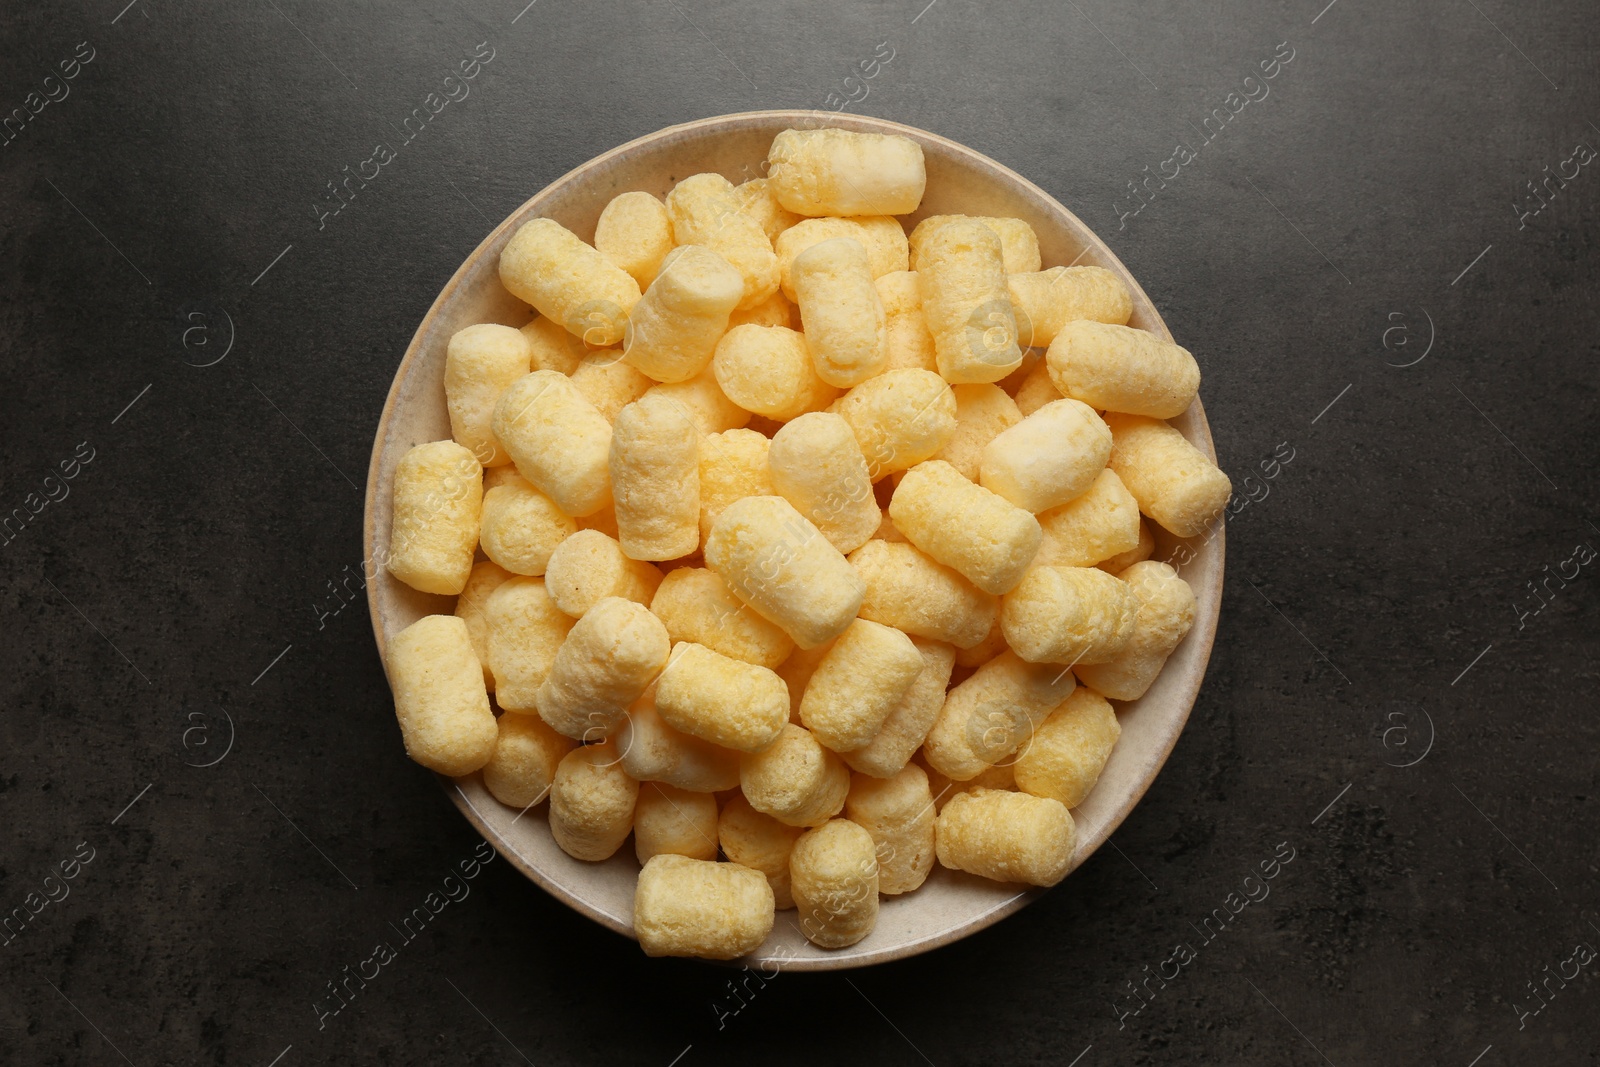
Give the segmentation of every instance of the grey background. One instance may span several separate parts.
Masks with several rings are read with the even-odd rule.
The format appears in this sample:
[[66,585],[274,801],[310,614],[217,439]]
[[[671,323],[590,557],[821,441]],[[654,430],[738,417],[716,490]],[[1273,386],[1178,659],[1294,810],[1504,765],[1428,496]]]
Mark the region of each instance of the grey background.
[[[1282,2],[737,4],[711,0],[366,2],[100,0],[7,7],[0,17],[0,114],[18,106],[84,40],[96,56],[0,153],[1,514],[18,507],[85,441],[94,459],[0,551],[0,911],[18,907],[84,842],[95,857],[0,953],[0,1061],[23,1064],[638,1063],[710,1062],[1413,1064],[1593,1063],[1600,1028],[1593,963],[1541,1005],[1527,988],[1600,939],[1595,905],[1597,565],[1535,602],[1527,584],[1556,571],[1596,530],[1596,210],[1600,178],[1589,166],[1524,223],[1530,183],[1599,140],[1595,9],[1583,0],[1516,5],[1500,0]],[[311,1006],[478,843],[426,772],[404,759],[362,599],[336,613],[332,582],[359,592],[361,487],[378,414],[399,356],[435,293],[486,231],[547,181],[619,142],[694,117],[764,107],[822,107],[881,41],[896,51],[852,109],[928,128],[993,156],[1039,183],[1106,237],[1198,358],[1219,455],[1237,485],[1286,441],[1295,457],[1229,525],[1229,583],[1206,687],[1165,771],[1112,843],[1037,905],[958,946],[870,971],[752,982],[737,1013],[726,969],[645,958],[494,861],[337,1016]],[[482,41],[496,52],[481,76],[321,231],[311,205]],[[1284,41],[1295,58],[1124,228],[1114,206]],[[1283,842],[1296,857],[1213,944],[1193,928]],[[1187,940],[1199,956],[1135,1015],[1130,987]]]

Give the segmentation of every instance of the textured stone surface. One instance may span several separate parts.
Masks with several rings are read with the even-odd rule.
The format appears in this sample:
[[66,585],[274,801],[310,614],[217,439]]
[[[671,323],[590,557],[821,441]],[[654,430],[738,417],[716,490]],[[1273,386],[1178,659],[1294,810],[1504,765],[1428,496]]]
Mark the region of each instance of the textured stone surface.
[[[1571,980],[1540,1012],[1525,984],[1559,968],[1594,930],[1595,696],[1600,579],[1591,564],[1535,601],[1530,590],[1586,543],[1596,546],[1596,205],[1600,179],[1587,165],[1541,209],[1525,184],[1559,171],[1594,131],[1597,29],[1586,5],[1258,4],[911,4],[535,3],[196,5],[176,0],[17,6],[0,16],[0,114],[20,106],[86,40],[95,57],[0,150],[1,512],[52,500],[0,548],[0,910],[22,907],[64,863],[77,874],[1,950],[0,1060],[22,1064],[509,1063],[644,1062],[874,1060],[940,1063],[1117,1063],[1473,1063],[1581,1062],[1600,1041],[1593,981]],[[764,107],[830,107],[867,88],[856,110],[925,127],[986,152],[1040,184],[1108,238],[1198,360],[1221,461],[1248,503],[1229,525],[1229,584],[1208,683],[1164,773],[1107,848],[1036,905],[959,945],[864,973],[758,978],[686,961],[654,961],[493,862],[423,769],[405,761],[361,595],[361,490],[374,427],[397,360],[433,296],[488,229],[543,184],[621,141],[697,116]],[[408,144],[398,127],[472,53],[494,56]],[[1208,145],[1202,124],[1268,60],[1295,53]],[[381,139],[398,150],[337,215],[325,185],[361,168]],[[1277,874],[1210,940],[1204,920],[1265,863]],[[1180,142],[1198,153],[1139,211],[1126,182],[1158,173]],[[1173,959],[1142,1011],[1129,988]],[[342,1011],[325,983],[367,973]],[[92,454],[65,486],[46,475]]]

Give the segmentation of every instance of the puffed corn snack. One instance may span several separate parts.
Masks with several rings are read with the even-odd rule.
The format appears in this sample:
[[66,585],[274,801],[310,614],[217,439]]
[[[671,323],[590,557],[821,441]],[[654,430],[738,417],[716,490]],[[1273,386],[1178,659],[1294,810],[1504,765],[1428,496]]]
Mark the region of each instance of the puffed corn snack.
[[872,936],[882,899],[914,892],[941,867],[999,881],[1053,886],[1079,861],[1074,817],[1115,755],[1119,707],[1146,694],[1196,620],[1196,596],[1168,558],[1173,538],[1201,537],[1219,521],[1232,493],[1228,477],[1172,424],[1197,398],[1200,366],[1190,351],[1139,327],[1134,292],[1106,267],[1060,263],[1025,218],[920,213],[928,180],[921,145],[900,135],[789,129],[773,140],[762,176],[736,185],[718,172],[685,175],[670,191],[621,191],[601,211],[589,239],[546,217],[519,226],[499,251],[499,279],[531,311],[530,322],[472,324],[451,336],[442,363],[451,439],[416,444],[395,469],[386,570],[418,593],[454,597],[393,636],[385,659],[405,749],[418,764],[456,778],[478,773],[494,799],[523,813],[543,803],[554,842],[581,862],[640,863],[632,925],[645,954],[732,960],[759,951],[781,909],[816,947],[839,950]]

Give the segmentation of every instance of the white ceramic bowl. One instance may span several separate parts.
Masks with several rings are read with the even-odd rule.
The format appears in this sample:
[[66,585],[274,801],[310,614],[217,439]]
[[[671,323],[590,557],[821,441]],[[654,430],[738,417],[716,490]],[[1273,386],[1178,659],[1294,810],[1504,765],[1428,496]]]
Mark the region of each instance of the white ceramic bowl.
[[[604,204],[621,192],[640,189],[663,196],[686,175],[716,170],[736,183],[759,175],[771,139],[783,129],[828,126],[909,136],[924,148],[929,183],[919,212],[904,219],[908,231],[922,216],[945,213],[1021,217],[1038,233],[1044,264],[1096,264],[1118,273],[1133,293],[1132,325],[1171,339],[1159,315],[1134,278],[1085,224],[1031,182],[971,149],[919,129],[870,118],[803,111],[768,111],[719,116],[665,129],[614,149],[578,167],[541,190],[490,233],[460,267],[425,315],[396,373],[376,434],[367,483],[364,541],[368,559],[385,559],[390,537],[392,478],[402,454],[416,444],[451,437],[442,381],[446,344],[454,332],[478,322],[523,326],[531,311],[501,287],[496,269],[500,251],[518,227],[534,217],[551,217],[588,241]],[[1119,825],[1153,781],[1183,728],[1202,681],[1216,627],[1223,577],[1223,539],[1219,532],[1182,570],[1199,600],[1195,626],[1145,697],[1118,707],[1123,732],[1091,796],[1073,812],[1078,830],[1075,867],[1093,853]],[[800,933],[792,910],[780,913],[770,938],[745,964],[776,959],[792,971],[859,967],[913,955],[967,936],[1015,912],[1046,890],[995,883],[936,866],[925,885],[913,893],[884,899],[877,927],[865,940],[833,952],[812,946]],[[593,864],[572,859],[555,846],[543,806],[522,815],[494,800],[477,776],[440,781],[463,814],[501,854],[539,886],[605,927],[631,937],[636,864],[631,842],[605,863]],[[422,615],[453,612],[453,598],[418,593],[381,571],[367,588],[379,655],[386,655],[389,638]],[[1215,454],[1200,402],[1172,423],[1207,455]],[[1165,558],[1174,541],[1159,539],[1156,558]]]

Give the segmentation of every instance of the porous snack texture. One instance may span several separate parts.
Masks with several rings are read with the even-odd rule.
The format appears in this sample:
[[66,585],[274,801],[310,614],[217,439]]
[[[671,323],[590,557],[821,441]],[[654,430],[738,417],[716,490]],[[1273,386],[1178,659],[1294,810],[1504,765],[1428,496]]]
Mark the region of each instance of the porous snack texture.
[[1174,539],[1204,536],[1227,509],[1230,480],[1179,428],[1200,387],[1199,363],[1187,349],[1142,328],[1125,275],[1039,237],[1029,219],[949,212],[919,218],[929,178],[920,142],[895,134],[789,129],[772,140],[762,175],[736,185],[720,172],[677,174],[669,189],[610,190],[590,236],[543,217],[518,226],[499,251],[499,278],[517,305],[453,334],[441,360],[450,439],[415,443],[395,468],[385,568],[427,611],[389,641],[386,663],[405,752],[420,765],[455,778],[478,774],[494,801],[547,827],[572,862],[638,866],[632,929],[646,955],[731,960],[761,952],[779,912],[822,953],[871,942],[882,906],[964,876],[1042,887],[1058,883],[1079,860],[1073,811],[1117,775],[1122,706],[1147,694],[1196,621],[1196,596],[1172,564]]

